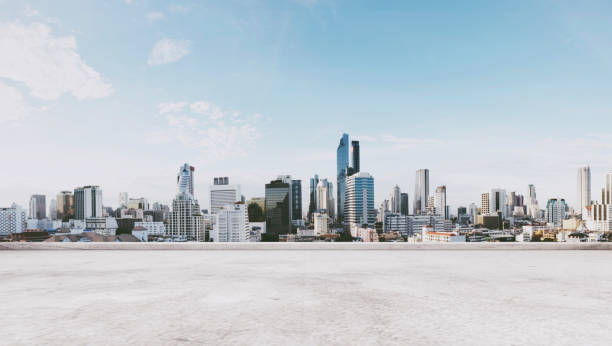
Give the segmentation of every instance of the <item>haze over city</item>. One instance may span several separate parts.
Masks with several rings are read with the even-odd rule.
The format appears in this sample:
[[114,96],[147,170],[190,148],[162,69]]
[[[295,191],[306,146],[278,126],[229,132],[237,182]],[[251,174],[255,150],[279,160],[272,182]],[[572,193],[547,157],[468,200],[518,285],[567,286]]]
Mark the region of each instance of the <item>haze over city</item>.
[[[0,170],[0,205],[26,204],[33,193],[55,196],[59,191],[95,183],[104,189],[104,205],[117,206],[120,191],[170,205],[175,193],[176,169],[185,161],[196,167],[195,194],[204,209],[208,207],[208,188],[214,176],[230,176],[247,198],[264,195],[264,185],[279,174],[289,174],[305,183],[315,174],[335,182],[337,142],[344,131],[361,143],[361,168],[376,177],[376,207],[387,197],[396,183],[413,197],[416,169],[429,168],[432,187],[446,185],[450,208],[480,202],[480,194],[495,187],[526,194],[528,184],[536,185],[541,203],[552,197],[562,197],[573,207],[576,199],[576,168],[591,165],[594,197],[598,196],[606,172],[611,169],[610,148],[611,71],[612,5],[607,2],[546,1],[413,4],[402,2],[325,1],[309,0],[278,2],[252,1],[114,1],[98,2],[0,1],[0,141],[5,169]],[[304,191],[304,206],[308,205],[308,194]]]

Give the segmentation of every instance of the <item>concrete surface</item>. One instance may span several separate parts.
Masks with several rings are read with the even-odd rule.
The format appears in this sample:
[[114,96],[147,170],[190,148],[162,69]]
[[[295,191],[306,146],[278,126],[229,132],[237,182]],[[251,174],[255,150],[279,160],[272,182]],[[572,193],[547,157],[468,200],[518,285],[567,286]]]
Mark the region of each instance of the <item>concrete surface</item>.
[[294,242],[282,243],[278,242],[240,243],[198,243],[194,242],[174,243],[152,242],[144,243],[84,242],[66,243],[36,242],[0,242],[0,250],[143,250],[360,250],[466,250],[470,251],[477,250],[584,250],[612,250],[612,243],[603,242],[581,243],[527,242],[506,242],[452,243],[393,243],[389,242],[375,243],[347,242]]
[[0,251],[0,344],[5,345],[104,345],[127,344],[150,345],[188,344],[335,345],[362,344],[433,345],[609,345],[612,338],[612,251],[510,251],[498,249],[473,251],[364,251],[314,250],[292,251],[123,251]]

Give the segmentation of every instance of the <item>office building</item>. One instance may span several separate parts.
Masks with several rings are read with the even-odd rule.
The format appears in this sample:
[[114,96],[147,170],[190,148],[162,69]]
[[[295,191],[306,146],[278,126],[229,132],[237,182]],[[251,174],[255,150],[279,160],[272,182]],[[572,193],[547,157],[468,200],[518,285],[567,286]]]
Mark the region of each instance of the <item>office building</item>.
[[400,200],[401,198],[400,207],[400,211],[401,215],[409,215],[409,197],[408,193],[401,193]]
[[166,233],[166,228],[164,223],[155,221],[151,222],[140,222],[138,221],[134,223],[134,228],[139,227],[140,227],[144,228],[149,236],[158,236],[160,237],[165,235]]
[[104,216],[102,201],[102,189],[98,186],[85,186],[83,187],[77,187],[74,191],[74,202],[75,218],[79,220],[84,220],[88,218],[99,218]]
[[553,198],[548,200],[546,208],[546,217],[547,223],[553,224],[556,227],[561,227],[566,213],[567,207],[566,203],[564,199]]
[[266,234],[277,235],[291,233],[292,229],[292,192],[291,179],[286,177],[281,176],[265,185],[265,206],[266,228]]
[[349,163],[349,142],[348,134],[343,134],[340,140],[337,150],[337,200],[336,198],[337,206],[337,218],[340,222],[344,220],[345,190],[346,184],[346,178],[348,173]]
[[314,212],[318,209],[317,206],[318,197],[317,196],[317,189],[319,182],[319,178],[317,174],[315,174],[313,178],[310,178],[309,183],[310,181],[309,192],[309,202],[308,217],[312,222],[312,216]]
[[130,209],[139,209],[144,211],[145,210],[149,210],[149,205],[148,201],[144,198],[129,198],[127,204],[127,208]]
[[492,189],[490,193],[481,193],[481,215],[496,215],[500,212],[504,218],[507,216],[507,208],[506,197],[507,199],[506,191],[502,189]]
[[26,213],[24,209],[17,205],[13,203],[11,207],[5,208],[0,208],[0,236],[8,236],[12,234],[24,232],[26,228]]
[[128,193],[126,192],[120,192],[119,195],[119,208],[127,208],[128,206]]
[[74,194],[70,191],[62,191],[57,195],[56,200],[57,218],[61,220],[67,221],[72,218],[74,218]]
[[322,210],[329,211],[330,196],[329,189],[329,184],[327,179],[320,180],[316,189],[316,197],[317,199],[315,203],[316,208],[314,212],[318,212]]
[[303,220],[302,207],[302,191],[301,180],[291,180],[292,190],[292,220]]
[[527,201],[527,216],[533,219],[535,219],[539,217],[540,211],[537,200],[535,187],[533,184],[529,184],[528,186]]
[[576,207],[578,213],[582,213],[583,209],[587,206],[591,204],[591,175],[590,166],[585,167],[578,168],[577,183],[577,200]]
[[329,233],[329,216],[324,212],[317,212],[313,214],[314,226],[314,235],[317,236],[321,236]]
[[194,167],[185,163],[179,170],[177,177],[177,193],[172,203],[172,210],[169,214],[168,219],[167,235],[183,240],[200,241],[204,241],[205,239],[203,215],[198,202],[194,197],[193,192]]
[[48,215],[51,220],[56,220],[57,218],[57,212],[56,199],[51,199],[49,205],[49,211]]
[[360,172],[360,148],[359,141],[357,141],[353,140],[351,143],[352,161],[351,174],[354,174]]
[[443,216],[447,221],[449,218],[449,212],[446,200],[446,186],[442,185],[437,187],[434,196],[434,207],[435,211],[434,214]]
[[237,202],[241,202],[242,197],[241,194],[241,185],[230,185],[228,177],[215,177],[213,180],[213,184],[210,188],[210,213],[214,214],[224,206],[229,204],[233,204]]
[[398,185],[395,185],[392,191],[390,199],[391,208],[391,212],[394,213],[398,213],[398,215],[401,211],[401,191]]
[[481,206],[480,211],[481,215],[489,215],[490,213],[490,205],[489,207],[490,199],[490,194],[487,192],[481,194]]
[[210,240],[214,242],[249,242],[251,229],[248,219],[248,211],[246,206],[244,203],[238,202],[239,203],[229,204],[216,211],[216,222],[214,222],[213,229],[210,235]]
[[30,199],[29,206],[29,218],[34,219],[46,219],[46,195],[32,195]]
[[376,210],[374,206],[374,179],[368,172],[360,172],[350,176],[346,180],[345,207],[345,221],[352,226],[354,225],[358,226],[367,225],[373,227],[376,221]]
[[426,209],[429,198],[429,169],[420,169],[416,171],[415,192],[413,200],[413,211],[414,215],[426,213]]

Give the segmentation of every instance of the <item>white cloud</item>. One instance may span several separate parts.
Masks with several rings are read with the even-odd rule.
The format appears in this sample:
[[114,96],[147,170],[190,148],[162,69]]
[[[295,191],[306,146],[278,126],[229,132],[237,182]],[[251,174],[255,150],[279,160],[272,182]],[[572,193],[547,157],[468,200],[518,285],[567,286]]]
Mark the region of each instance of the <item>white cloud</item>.
[[159,103],[158,108],[160,114],[173,113],[178,113],[182,111],[187,104],[186,102],[168,102],[164,103]]
[[58,37],[53,35],[50,27],[45,24],[39,24],[1,23],[0,29],[0,77],[25,84],[33,96],[46,100],[54,100],[66,93],[70,93],[79,99],[92,99],[104,97],[110,95],[113,91],[111,84],[105,81],[99,73],[85,63],[76,51],[77,46],[75,36]]
[[157,12],[151,12],[147,13],[146,18],[150,21],[154,21],[161,20],[165,19],[165,16],[163,12],[159,12],[155,11]]
[[191,41],[179,39],[180,40],[162,39],[157,41],[152,50],[149,56],[147,63],[150,66],[158,65],[176,62],[188,54],[189,54],[191,46]]
[[214,157],[223,158],[234,156],[243,156],[252,149],[256,140],[260,137],[257,125],[260,115],[256,114],[249,116],[244,116],[238,112],[230,110],[224,110],[219,106],[207,101],[196,101],[188,105],[184,102],[162,103],[158,105],[159,114],[165,115],[168,128],[164,131],[151,132],[148,137],[148,143],[165,143],[176,141],[186,146],[201,150]]
[[27,117],[33,109],[32,107],[28,105],[23,98],[23,96],[19,90],[0,82],[0,124],[11,123],[15,124]]

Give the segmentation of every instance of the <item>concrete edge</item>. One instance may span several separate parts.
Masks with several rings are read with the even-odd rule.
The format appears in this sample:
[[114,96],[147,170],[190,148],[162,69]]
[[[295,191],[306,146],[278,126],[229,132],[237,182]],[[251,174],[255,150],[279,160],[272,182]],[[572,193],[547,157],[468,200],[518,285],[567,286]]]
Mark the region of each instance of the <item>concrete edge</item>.
[[218,250],[321,250],[434,250],[461,250],[465,251],[484,250],[570,250],[612,250],[612,243],[502,243],[492,243],[486,242],[476,243],[356,243],[329,242],[305,243],[294,242],[284,243],[151,243],[105,243],[101,242],[89,243],[48,243],[6,242],[0,244],[0,251],[5,250],[209,250],[213,251]]

